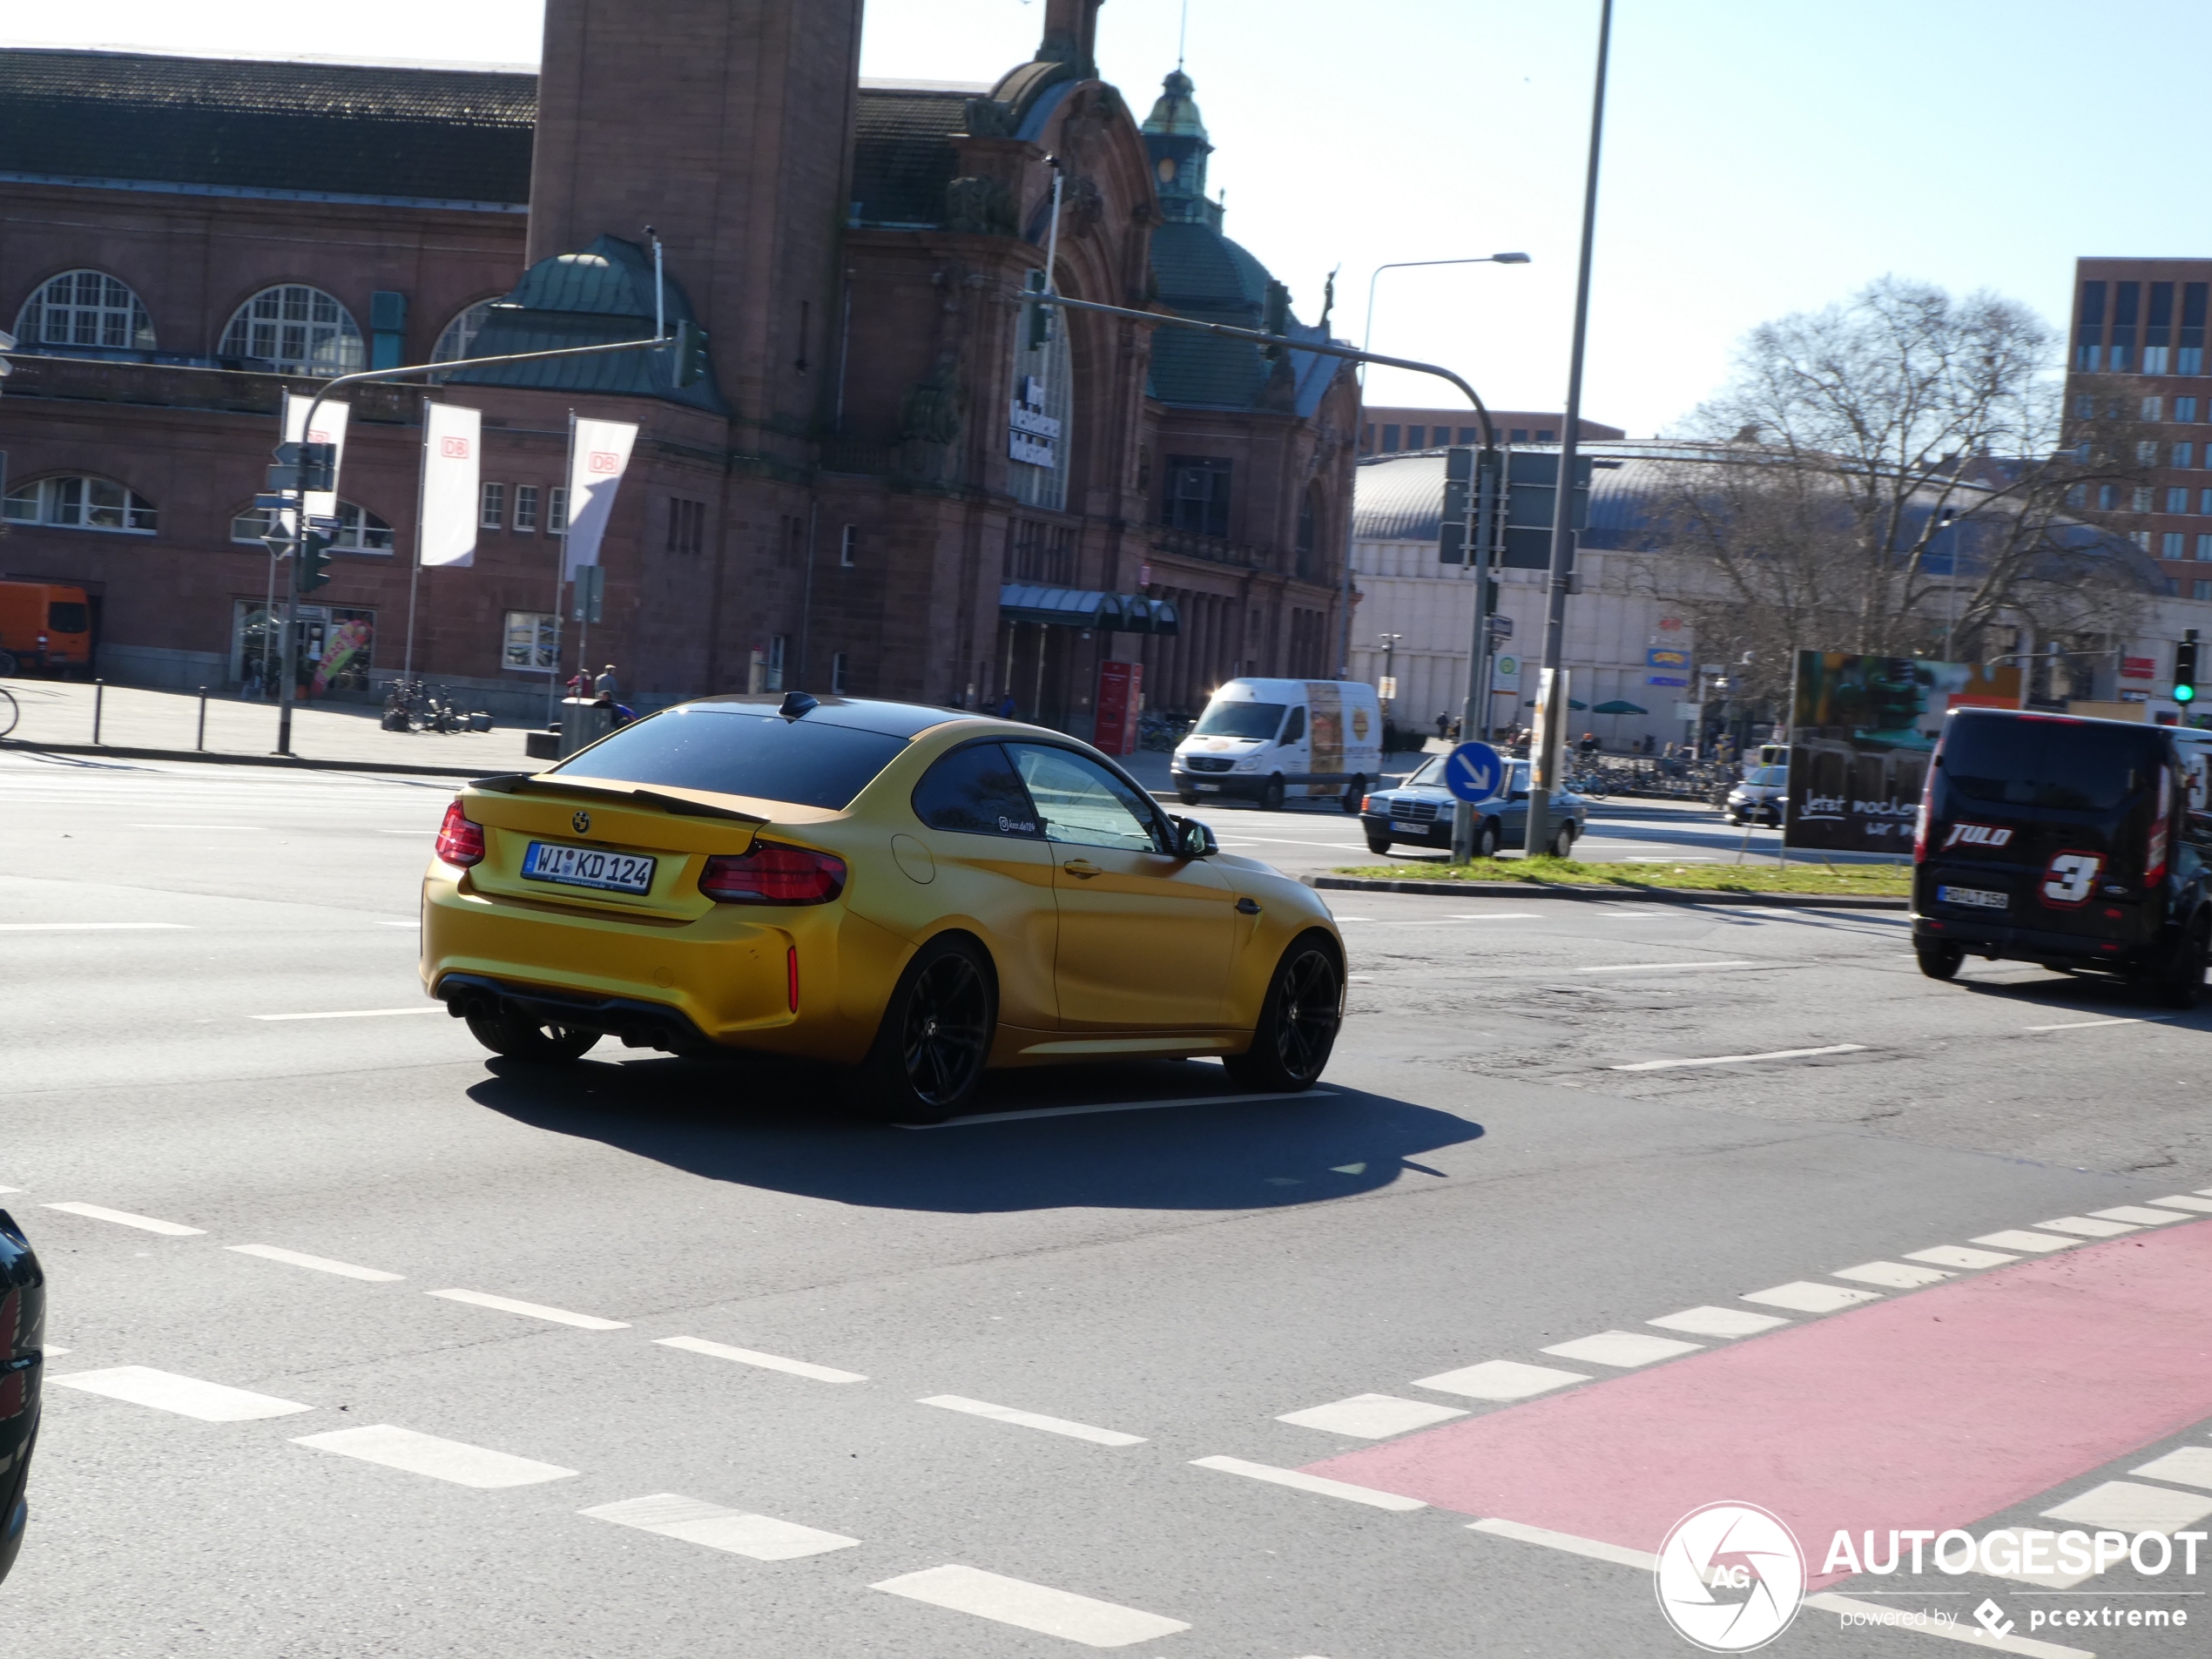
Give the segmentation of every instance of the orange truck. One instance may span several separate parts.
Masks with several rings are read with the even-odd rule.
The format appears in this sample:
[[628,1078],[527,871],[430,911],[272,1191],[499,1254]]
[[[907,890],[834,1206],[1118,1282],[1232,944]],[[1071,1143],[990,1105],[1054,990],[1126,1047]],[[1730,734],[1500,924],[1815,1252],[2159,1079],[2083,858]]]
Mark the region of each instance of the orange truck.
[[34,581],[0,580],[0,677],[30,671],[85,671],[91,664],[92,642],[90,604],[81,587]]

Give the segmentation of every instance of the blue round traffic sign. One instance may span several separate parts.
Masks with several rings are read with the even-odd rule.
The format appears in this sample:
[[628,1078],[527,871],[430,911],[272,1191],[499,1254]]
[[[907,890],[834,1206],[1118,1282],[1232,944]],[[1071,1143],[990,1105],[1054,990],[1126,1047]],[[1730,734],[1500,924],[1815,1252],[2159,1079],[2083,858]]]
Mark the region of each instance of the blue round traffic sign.
[[1457,746],[1447,758],[1443,769],[1445,786],[1456,799],[1474,803],[1493,798],[1500,792],[1506,764],[1494,747],[1481,742],[1467,742]]

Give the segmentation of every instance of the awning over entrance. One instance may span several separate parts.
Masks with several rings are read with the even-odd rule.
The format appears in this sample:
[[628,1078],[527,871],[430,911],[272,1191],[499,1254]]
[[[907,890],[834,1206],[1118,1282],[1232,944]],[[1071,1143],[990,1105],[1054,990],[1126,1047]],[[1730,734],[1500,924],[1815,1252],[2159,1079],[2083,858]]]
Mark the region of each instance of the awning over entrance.
[[1179,632],[1179,613],[1172,602],[1143,596],[1006,583],[1001,587],[1001,619],[1108,631],[1173,635]]

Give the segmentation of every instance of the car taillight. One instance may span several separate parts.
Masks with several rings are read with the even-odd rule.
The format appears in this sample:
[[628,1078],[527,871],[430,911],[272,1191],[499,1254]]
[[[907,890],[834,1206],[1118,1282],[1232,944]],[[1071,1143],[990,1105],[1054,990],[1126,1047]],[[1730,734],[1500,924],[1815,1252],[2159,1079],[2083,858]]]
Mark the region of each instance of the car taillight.
[[825,903],[838,898],[846,882],[846,864],[828,853],[761,842],[745,855],[710,857],[698,883],[701,891],[719,902],[799,905]]
[[435,855],[443,862],[462,867],[472,867],[486,857],[486,846],[482,827],[466,817],[460,799],[450,803],[436,839]]
[[2145,885],[2154,888],[2163,880],[2167,869],[2170,837],[2169,827],[2172,800],[2171,773],[2161,767],[2160,772],[2157,809],[2148,833],[2146,854]]

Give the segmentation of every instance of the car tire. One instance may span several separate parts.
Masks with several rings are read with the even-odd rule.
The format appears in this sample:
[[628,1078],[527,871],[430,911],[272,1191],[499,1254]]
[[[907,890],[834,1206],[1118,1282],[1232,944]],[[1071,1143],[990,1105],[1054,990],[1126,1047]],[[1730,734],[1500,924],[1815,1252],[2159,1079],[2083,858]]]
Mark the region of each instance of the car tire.
[[1952,941],[1915,941],[1914,948],[1918,964],[1924,975],[1938,981],[1949,981],[1954,978],[1963,963],[1966,953],[1962,946]]
[[1178,801],[1186,806],[1197,805],[1199,799],[1198,794],[1193,791],[1177,790],[1177,796]]
[[865,1105],[872,1115],[894,1123],[938,1123],[957,1116],[974,1095],[984,1074],[996,1028],[996,991],[989,961],[980,946],[961,934],[933,939],[910,961],[890,996],[875,1042],[860,1069]]
[[1387,854],[1394,843],[1389,836],[1370,833],[1365,837],[1367,846],[1371,853],[1378,855]]
[[1341,1022],[1345,979],[1334,944],[1328,935],[1317,930],[1300,934],[1285,951],[1271,977],[1249,1049],[1244,1054],[1225,1057],[1224,1066],[1233,1082],[1253,1092],[1295,1092],[1305,1089],[1318,1079],[1329,1059]]
[[598,1042],[601,1033],[534,1021],[509,1011],[469,1013],[465,1021],[472,1035],[487,1049],[505,1058],[529,1064],[565,1064],[579,1059]]
[[2184,1010],[2195,1008],[2202,998],[2208,961],[2212,961],[2212,934],[2204,921],[2193,923],[2187,933],[2163,954],[2163,958],[2148,985],[2156,1000],[2166,1007]]
[[0,678],[12,678],[17,676],[19,664],[14,654],[0,650]]
[[1561,825],[1553,836],[1549,848],[1551,856],[1562,860],[1571,859],[1576,834],[1575,825],[1570,822]]
[[1475,833],[1473,844],[1474,856],[1482,859],[1494,859],[1499,852],[1501,841],[1501,826],[1496,819],[1486,819]]
[[1354,775],[1341,799],[1342,808],[1348,815],[1359,813],[1367,786],[1367,781],[1363,775]]
[[1285,789],[1284,779],[1278,774],[1271,777],[1264,786],[1258,803],[1264,811],[1275,812],[1282,810],[1285,805]]

